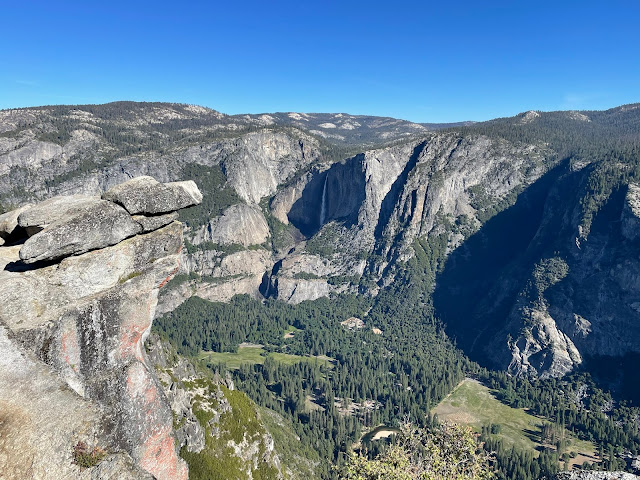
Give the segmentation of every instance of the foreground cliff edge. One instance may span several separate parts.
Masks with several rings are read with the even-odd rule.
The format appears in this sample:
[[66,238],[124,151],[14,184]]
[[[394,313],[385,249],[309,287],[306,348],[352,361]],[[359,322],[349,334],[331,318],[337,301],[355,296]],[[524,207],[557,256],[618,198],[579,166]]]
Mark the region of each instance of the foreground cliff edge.
[[[162,184],[149,177],[137,177],[104,193],[101,198],[81,195],[56,197],[34,206],[26,206],[0,216],[0,302],[0,478],[57,478],[126,479],[130,478],[187,479],[187,465],[177,456],[170,408],[143,347],[154,317],[159,289],[177,273],[183,240],[176,210],[201,203],[202,196],[193,181]],[[105,456],[94,468],[80,468],[76,452],[83,446]]]

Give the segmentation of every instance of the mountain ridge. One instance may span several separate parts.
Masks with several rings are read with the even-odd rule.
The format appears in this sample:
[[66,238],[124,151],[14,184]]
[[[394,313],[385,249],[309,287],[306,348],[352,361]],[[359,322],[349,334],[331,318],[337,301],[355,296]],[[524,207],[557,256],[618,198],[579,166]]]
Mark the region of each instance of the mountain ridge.
[[[284,113],[231,116],[200,107],[179,104],[118,102],[104,105],[39,107],[1,112],[0,163],[0,196],[3,203],[40,199],[61,192],[98,193],[131,176],[150,174],[165,182],[189,174],[206,183],[205,204],[187,225],[187,251],[183,263],[200,277],[176,286],[158,311],[169,311],[192,292],[212,300],[227,300],[237,293],[247,293],[259,299],[265,292],[295,303],[341,292],[375,292],[392,282],[402,263],[413,255],[413,241],[433,235],[445,235],[452,253],[492,217],[515,202],[518,195],[561,162],[570,158],[571,169],[592,172],[583,182],[580,205],[575,207],[571,222],[578,243],[586,241],[594,214],[607,202],[612,190],[595,193],[584,189],[595,175],[633,175],[632,164],[606,174],[618,155],[633,160],[635,153],[627,148],[639,139],[638,103],[602,111],[524,112],[513,117],[429,131],[412,123],[388,118],[337,114],[310,114]],[[393,139],[373,146],[361,137],[325,138],[314,133],[324,122],[326,131],[369,129],[392,133]],[[351,123],[366,119],[358,128]],[[262,234],[252,236],[258,225]],[[222,190],[229,192],[220,203]]]
[[[446,394],[464,374],[481,368],[467,359],[527,379],[558,377],[591,368],[586,360],[606,354],[623,363],[637,353],[634,329],[640,298],[635,252],[638,225],[637,184],[640,180],[640,110],[636,104],[600,112],[524,112],[515,117],[433,131],[412,127],[410,133],[386,124],[374,131],[396,135],[391,141],[369,144],[362,137],[326,138],[295,125],[275,124],[292,119],[236,117],[197,107],[127,103],[0,112],[0,203],[10,208],[62,194],[100,195],[124,181],[149,174],[162,182],[195,180],[203,195],[200,204],[179,212],[185,247],[179,254],[180,268],[159,294],[155,326],[185,354],[198,355],[204,350],[232,352],[244,341],[258,342],[278,354],[330,359],[331,373],[319,365],[285,366],[266,359],[262,368],[242,368],[234,376],[254,399],[292,420],[334,426],[332,442],[300,429],[322,454],[337,460],[337,449],[347,448],[357,422],[393,422],[396,408],[416,415]],[[173,412],[190,419],[181,434],[192,435],[191,445],[201,445],[193,419],[196,410],[177,403]],[[332,132],[357,117],[327,116],[313,120]],[[343,315],[360,320],[364,328],[346,332]],[[347,372],[361,370],[364,381],[353,385]],[[160,219],[152,217],[137,222],[141,227]],[[193,395],[187,390],[175,396],[176,401]]]

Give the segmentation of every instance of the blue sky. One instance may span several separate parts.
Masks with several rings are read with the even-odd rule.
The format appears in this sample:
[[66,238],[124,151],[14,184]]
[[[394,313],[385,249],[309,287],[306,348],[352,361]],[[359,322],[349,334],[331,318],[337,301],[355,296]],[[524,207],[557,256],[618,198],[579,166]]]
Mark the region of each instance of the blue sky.
[[335,1],[156,2],[136,1],[0,1],[0,108],[55,104],[102,103],[117,100],[171,101],[204,105],[229,114],[282,111],[337,112],[391,116],[422,122],[445,122],[463,120],[483,120],[528,110],[601,109],[640,101],[640,1],[497,1],[419,2],[398,0],[385,2]]

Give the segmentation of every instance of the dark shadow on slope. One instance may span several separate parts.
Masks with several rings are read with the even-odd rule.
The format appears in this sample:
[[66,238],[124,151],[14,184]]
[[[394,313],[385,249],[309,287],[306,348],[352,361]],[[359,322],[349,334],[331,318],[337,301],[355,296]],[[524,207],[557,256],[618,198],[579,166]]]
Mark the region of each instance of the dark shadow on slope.
[[[553,318],[561,318],[567,305],[571,305],[571,311],[585,319],[599,322],[600,326],[594,328],[594,332],[584,338],[579,335],[573,339],[580,352],[596,351],[604,345],[619,351],[621,355],[583,355],[584,364],[580,368],[589,372],[599,388],[613,393],[615,397],[632,401],[636,405],[640,405],[640,346],[636,343],[640,335],[640,315],[634,302],[637,298],[633,284],[622,283],[619,275],[622,268],[630,273],[634,271],[634,267],[628,263],[630,259],[636,259],[640,249],[640,238],[628,238],[622,230],[627,188],[622,187],[613,191],[594,217],[587,242],[582,242],[580,255],[572,259],[568,274],[563,280],[545,290],[545,297],[549,303],[549,312]],[[606,330],[606,336],[595,332],[602,332],[603,320]]]
[[598,387],[606,391],[611,391],[616,398],[620,398],[631,401],[634,406],[640,406],[640,370],[637,365],[640,365],[640,353],[629,353],[621,357],[603,356],[598,356],[586,357],[583,368],[591,374],[593,379]]
[[263,275],[262,281],[259,287],[259,292],[264,298],[277,297],[277,281],[275,281],[277,275],[279,271],[282,266],[282,259],[274,263],[274,265],[270,273],[266,271]]
[[[550,314],[554,318],[561,318],[566,305],[570,304],[573,312],[587,319],[603,316],[603,295],[620,301],[612,301],[616,309],[614,317],[637,318],[639,313],[620,300],[625,295],[613,273],[626,259],[635,257],[640,248],[640,240],[631,241],[624,238],[621,229],[621,218],[625,201],[626,188],[617,188],[594,216],[587,241],[582,241],[578,256],[568,256],[569,272],[563,280],[545,290],[545,297],[548,301]],[[610,311],[614,309],[613,305],[605,305]],[[583,343],[577,343],[579,349]]]
[[[318,232],[322,226],[332,220],[341,221],[348,227],[354,225],[357,221],[358,212],[365,199],[365,189],[366,183],[363,165],[364,159],[364,154],[359,154],[342,162],[334,164],[326,171],[315,174],[305,187],[300,198],[293,205],[288,215],[290,221],[305,237],[310,238]],[[323,198],[324,200],[324,213],[323,210]]]
[[33,263],[28,264],[20,260],[14,262],[10,262],[5,265],[4,270],[10,272],[15,272],[19,273],[36,270],[50,266],[60,262],[63,259],[56,259],[58,260],[44,261],[40,261]]
[[[528,277],[532,263],[536,262],[548,239],[538,238],[532,243],[541,226],[546,201],[551,190],[559,179],[568,172],[568,162],[564,162],[538,180],[519,195],[515,204],[487,221],[480,230],[449,255],[442,272],[436,279],[436,287],[433,295],[435,312],[445,325],[447,332],[471,358],[484,364],[494,365],[495,359],[484,357],[481,345],[489,342],[505,321],[524,282]],[[549,229],[545,226],[545,236]],[[552,235],[558,235],[557,229]]]
[[541,433],[539,430],[537,431],[530,429],[525,428],[523,431],[524,435],[530,440],[535,443],[539,443],[541,442],[540,435],[541,437]]

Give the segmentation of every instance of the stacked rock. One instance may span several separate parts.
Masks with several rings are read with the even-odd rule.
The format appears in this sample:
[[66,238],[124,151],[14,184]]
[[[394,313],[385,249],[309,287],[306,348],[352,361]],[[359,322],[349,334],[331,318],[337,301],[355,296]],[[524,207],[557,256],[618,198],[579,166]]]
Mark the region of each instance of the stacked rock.
[[29,237],[20,250],[20,259],[27,264],[43,261],[50,261],[114,245],[131,236],[156,230],[176,220],[178,216],[176,210],[198,204],[202,201],[202,196],[193,180],[163,184],[150,177],[138,177],[113,188],[103,194],[102,198],[80,195],[54,197],[35,206],[23,208],[0,216],[0,237],[9,238],[19,228]]

